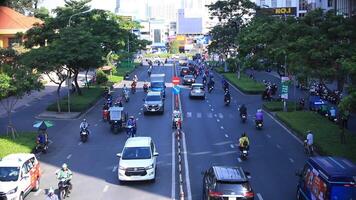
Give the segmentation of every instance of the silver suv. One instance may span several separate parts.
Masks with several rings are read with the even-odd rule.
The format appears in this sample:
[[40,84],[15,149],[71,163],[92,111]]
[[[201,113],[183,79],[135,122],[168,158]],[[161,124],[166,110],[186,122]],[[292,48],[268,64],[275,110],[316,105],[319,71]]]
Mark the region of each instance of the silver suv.
[[162,92],[155,92],[149,91],[145,99],[144,100],[144,109],[143,107],[144,114],[151,113],[155,113],[160,112],[162,115],[164,112],[164,102],[163,97],[161,93]]

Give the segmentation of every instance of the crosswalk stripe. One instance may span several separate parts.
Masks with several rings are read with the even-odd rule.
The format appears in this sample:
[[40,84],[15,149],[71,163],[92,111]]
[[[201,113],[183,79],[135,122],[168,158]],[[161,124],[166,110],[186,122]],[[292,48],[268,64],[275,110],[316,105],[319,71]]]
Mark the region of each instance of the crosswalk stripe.
[[191,118],[192,117],[192,113],[191,112],[187,112],[186,116],[187,118]]
[[197,118],[201,118],[202,117],[202,113],[198,112],[200,113],[197,113]]
[[219,118],[223,119],[224,117],[222,113],[219,113]]
[[211,113],[207,113],[207,117],[209,118],[213,118],[213,114]]

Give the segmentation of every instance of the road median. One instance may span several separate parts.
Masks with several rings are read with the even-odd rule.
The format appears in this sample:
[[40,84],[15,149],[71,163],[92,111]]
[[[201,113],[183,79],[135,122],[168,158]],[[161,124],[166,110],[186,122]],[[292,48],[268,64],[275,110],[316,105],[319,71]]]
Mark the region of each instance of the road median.
[[317,149],[318,153],[322,155],[337,156],[348,158],[356,162],[356,135],[350,133],[349,131],[345,130],[345,139],[346,143],[344,144],[341,143],[341,131],[338,125],[330,121],[326,118],[314,112],[308,111],[296,111],[294,112],[276,112],[276,117],[290,128],[297,136],[303,140],[306,138],[306,130],[311,130],[314,134],[314,143]]
[[[268,102],[264,102],[263,104],[263,108],[271,112],[276,112],[285,110],[284,109],[284,102],[282,101],[270,101]],[[287,101],[287,111],[289,112],[297,110],[301,110],[300,109],[296,104],[296,102],[292,101]]]
[[31,153],[35,147],[36,146],[36,142],[37,133],[33,132],[22,132],[20,133],[16,133],[19,135],[14,139],[12,139],[12,137],[5,134],[1,134],[0,137],[0,158],[2,158],[7,155],[14,153]]
[[265,90],[265,86],[261,83],[249,78],[247,75],[243,74],[242,73],[239,80],[236,73],[221,73],[225,78],[227,80],[236,87],[242,92],[246,94],[260,94]]

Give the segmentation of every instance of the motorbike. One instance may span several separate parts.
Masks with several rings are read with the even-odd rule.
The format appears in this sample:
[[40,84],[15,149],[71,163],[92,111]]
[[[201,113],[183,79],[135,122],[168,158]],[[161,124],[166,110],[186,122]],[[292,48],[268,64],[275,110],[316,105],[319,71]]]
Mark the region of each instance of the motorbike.
[[111,127],[112,132],[116,134],[119,132],[120,126],[120,121],[116,120],[112,122]]
[[134,82],[131,86],[131,92],[133,95],[136,91],[136,84]]
[[304,140],[304,149],[306,154],[310,156],[313,156],[314,154],[314,149],[313,145],[310,145],[310,147],[307,143],[307,140]]
[[68,196],[70,188],[70,185],[67,183],[69,182],[64,179],[61,179],[58,184],[59,198],[60,200],[61,198],[61,200],[66,198]]
[[103,120],[104,122],[109,120],[109,111],[106,109],[104,109],[102,113],[103,117]]
[[247,147],[243,147],[241,151],[240,152],[240,156],[242,160],[246,160],[248,155],[248,148]]
[[36,148],[35,146],[35,151],[38,152],[47,153],[48,147],[48,142],[42,143],[41,144],[37,138],[36,144],[37,142]]
[[258,129],[262,129],[263,125],[263,121],[259,120],[257,120],[255,121],[256,125],[257,130]]
[[208,92],[211,93],[214,87],[215,86],[210,85],[209,87],[208,85]]
[[230,102],[230,98],[224,98],[224,100],[225,106],[229,106]]
[[128,73],[126,73],[124,79],[125,80],[129,80],[130,78]]
[[123,97],[124,97],[126,102],[129,102],[129,91],[125,90],[123,92]]
[[241,114],[241,119],[243,123],[245,123],[247,119],[247,115],[245,114]]
[[130,125],[128,125],[127,128],[127,137],[135,137],[135,135],[134,126]]
[[143,89],[146,94],[148,91],[148,85],[146,83],[143,85]]
[[81,128],[80,137],[81,141],[84,143],[88,140],[89,132],[87,129],[88,128],[83,128],[82,130]]

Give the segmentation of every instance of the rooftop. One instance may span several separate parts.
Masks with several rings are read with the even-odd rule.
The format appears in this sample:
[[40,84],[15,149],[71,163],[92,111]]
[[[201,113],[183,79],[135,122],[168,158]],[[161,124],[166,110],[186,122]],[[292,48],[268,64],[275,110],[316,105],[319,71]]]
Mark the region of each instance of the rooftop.
[[17,153],[15,154],[11,154],[1,159],[0,163],[0,167],[21,167],[24,162],[32,157],[34,157],[34,154],[22,153]]
[[125,147],[143,147],[150,146],[150,144],[151,138],[149,137],[134,137],[127,139],[127,140],[125,144]]
[[1,33],[7,30],[7,31],[12,30],[27,30],[31,28],[36,23],[44,23],[39,19],[32,17],[26,16],[10,8],[4,6],[0,6],[0,31]]

